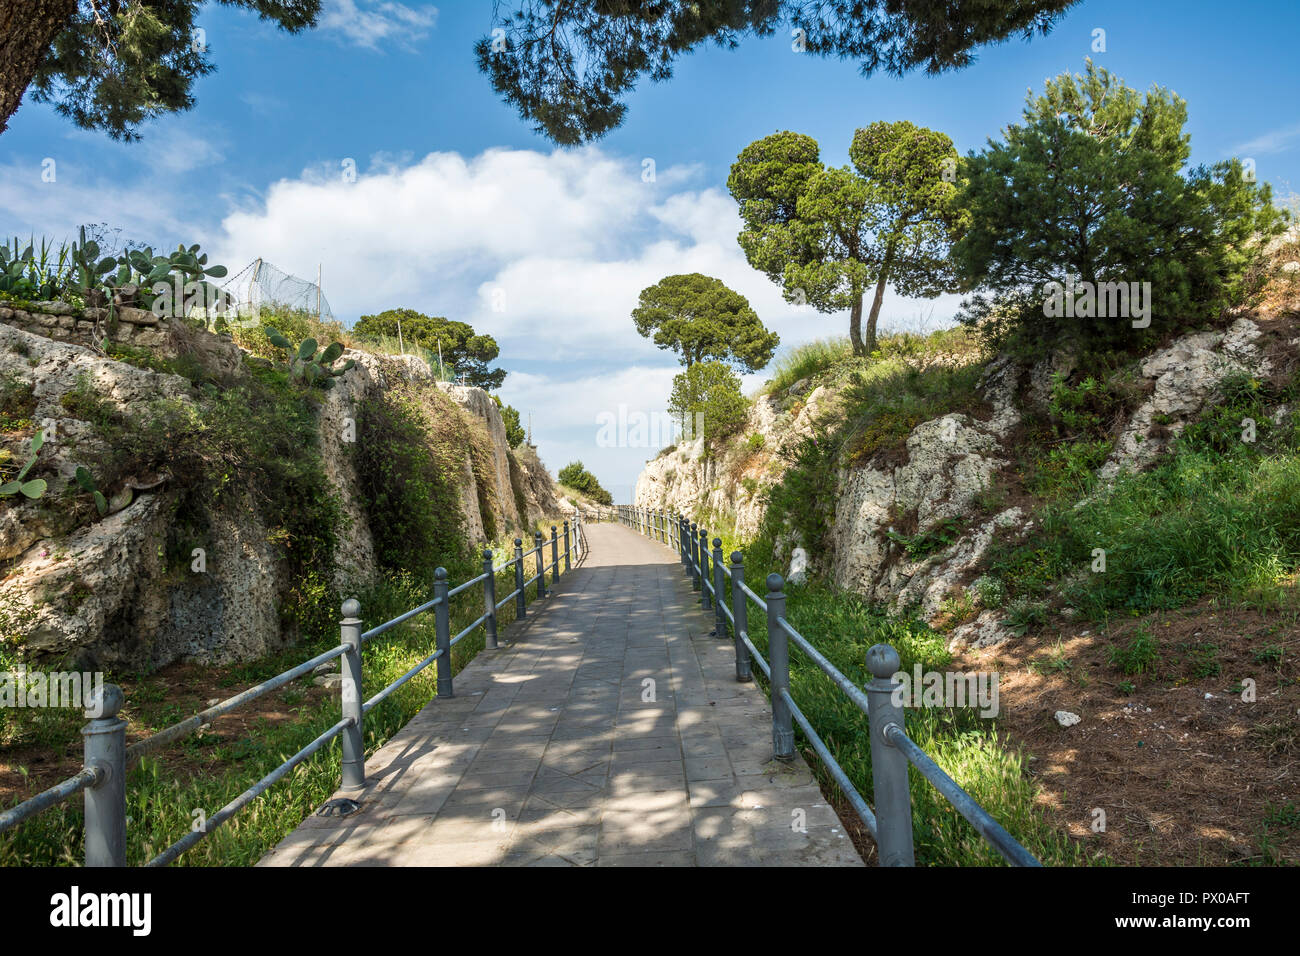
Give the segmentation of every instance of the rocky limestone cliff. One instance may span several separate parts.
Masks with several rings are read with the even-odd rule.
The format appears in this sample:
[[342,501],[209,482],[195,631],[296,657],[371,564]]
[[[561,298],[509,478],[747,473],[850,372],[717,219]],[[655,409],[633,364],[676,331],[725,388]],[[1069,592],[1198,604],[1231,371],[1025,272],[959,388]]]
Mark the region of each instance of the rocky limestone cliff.
[[[975,501],[1014,460],[1014,444],[1023,406],[1045,401],[1053,372],[1070,372],[1073,366],[1059,357],[1025,369],[1003,357],[988,364],[977,391],[990,410],[986,419],[955,411],[924,422],[910,430],[903,462],[873,462],[839,472],[833,518],[825,548],[808,556],[813,566],[838,587],[857,592],[898,612],[914,607],[926,619],[936,616],[943,601],[962,592],[995,538],[1025,534],[1033,523],[1019,505],[983,516]],[[710,520],[734,521],[737,538],[753,537],[763,516],[762,490],[778,481],[785,468],[780,452],[801,436],[811,434],[814,421],[835,416],[838,398],[823,386],[801,398],[802,381],[785,394],[762,396],[754,403],[746,428],[715,459],[705,460],[699,441],[667,450],[646,466],[637,481],[635,502],[638,506],[679,512]],[[1258,322],[1243,316],[1222,332],[1202,332],[1183,336],[1137,363],[1138,388],[1147,396],[1125,422],[1110,457],[1097,472],[1102,479],[1149,465],[1216,396],[1218,385],[1233,374],[1267,375],[1271,367]],[[900,519],[907,516],[913,536],[947,525],[961,529],[949,544],[922,558],[912,559],[898,541]],[[1009,637],[996,612],[987,611],[953,631],[952,643],[991,646]],[[788,561],[799,542],[788,536],[778,541],[779,559]]]
[[[149,668],[180,660],[229,662],[259,657],[297,638],[281,619],[286,592],[295,584],[270,530],[246,496],[224,494],[220,503],[203,508],[207,527],[201,574],[177,574],[164,553],[181,495],[168,474],[131,476],[120,488],[105,488],[111,499],[107,514],[99,516],[73,478],[77,467],[103,452],[103,439],[73,396],[89,393],[111,410],[137,409],[164,398],[191,407],[203,397],[188,378],[115,360],[72,336],[84,321],[78,314],[50,313],[71,320],[72,330],[59,341],[44,334],[33,308],[0,310],[0,383],[26,397],[29,427],[3,435],[10,461],[22,464],[32,431],[43,428],[48,440],[40,454],[41,474],[50,484],[41,499],[0,498],[0,634],[32,661],[65,660],[80,666]],[[379,572],[355,463],[347,445],[354,441],[359,404],[400,380],[433,382],[428,365],[412,356],[378,356],[350,350],[345,355],[357,364],[320,395],[316,419],[322,467],[342,513],[331,581],[339,591],[358,591],[374,581]],[[467,536],[481,542],[488,523],[501,535],[560,512],[551,479],[534,452],[516,457],[506,444],[504,424],[493,400],[481,389],[441,385],[474,427],[483,430],[492,451],[492,494],[480,494],[466,448],[459,481]],[[227,338],[184,327],[151,344],[161,356],[191,355],[219,381],[246,375],[243,353]],[[485,500],[497,510],[486,523],[482,511]]]

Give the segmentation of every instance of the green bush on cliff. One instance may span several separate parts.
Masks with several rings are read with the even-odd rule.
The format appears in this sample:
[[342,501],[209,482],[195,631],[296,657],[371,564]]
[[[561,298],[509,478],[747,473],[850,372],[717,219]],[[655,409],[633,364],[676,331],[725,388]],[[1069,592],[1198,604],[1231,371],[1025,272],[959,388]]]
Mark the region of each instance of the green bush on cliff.
[[437,566],[444,566],[456,576],[469,569],[472,563],[461,509],[458,482],[469,430],[454,403],[434,386],[404,383],[360,404],[354,454],[379,563],[384,569],[406,571],[428,585]]

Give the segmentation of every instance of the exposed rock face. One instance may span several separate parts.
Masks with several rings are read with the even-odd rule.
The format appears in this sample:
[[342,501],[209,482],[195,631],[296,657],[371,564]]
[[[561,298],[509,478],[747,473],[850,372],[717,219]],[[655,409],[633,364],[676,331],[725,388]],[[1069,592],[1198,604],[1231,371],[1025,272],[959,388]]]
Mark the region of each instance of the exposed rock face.
[[[906,463],[845,469],[839,476],[834,519],[826,550],[808,553],[810,566],[825,573],[837,586],[866,595],[898,612],[915,607],[927,619],[937,614],[943,601],[964,591],[993,541],[1001,534],[1023,534],[1033,526],[1018,506],[981,518],[976,498],[1015,457],[1008,443],[1021,419],[1021,405],[1046,406],[1054,372],[1068,374],[1076,367],[1068,354],[1057,354],[1026,371],[1004,357],[989,364],[978,389],[992,410],[987,421],[952,412],[915,426],[906,441]],[[648,463],[637,482],[636,505],[691,514],[714,513],[734,515],[739,536],[752,536],[762,518],[761,505],[740,485],[745,477],[757,477],[760,488],[780,479],[780,456],[745,452],[745,435],[762,434],[764,451],[779,450],[812,431],[819,418],[836,414],[834,398],[818,387],[804,400],[790,393],[807,391],[807,381],[796,383],[784,397],[766,396],[754,404],[746,429],[716,461],[703,462],[699,441],[680,445]],[[1223,379],[1236,373],[1269,373],[1257,323],[1241,317],[1226,331],[1189,334],[1145,359],[1138,367],[1151,395],[1128,420],[1112,455],[1097,474],[1104,479],[1151,464],[1216,395]],[[996,611],[986,610],[953,631],[951,643],[990,647],[1011,637]],[[915,536],[947,527],[954,540],[921,559],[912,560],[897,539],[903,522]],[[779,558],[789,558],[791,549],[803,544],[785,535],[778,544]],[[744,454],[751,454],[757,464],[745,464]]]
[[825,386],[819,386],[803,397],[809,383],[802,379],[783,395],[760,395],[751,407],[745,425],[717,457],[707,455],[703,436],[683,442],[648,462],[638,478],[633,499],[637,506],[690,514],[699,512],[732,516],[739,537],[756,535],[763,517],[762,494],[781,476],[780,454],[814,432],[819,423],[834,416],[839,407],[839,394]]
[[974,500],[1009,462],[1001,444],[1021,418],[1014,405],[1016,375],[1007,363],[995,363],[986,374],[981,387],[994,412],[989,421],[978,421],[964,414],[952,413],[916,426],[906,441],[908,460],[902,466],[848,470],[842,473],[833,530],[830,575],[837,586],[868,595],[898,610],[918,603],[924,615],[933,615],[954,585],[983,555],[998,528],[1012,526],[1021,516],[1015,508],[964,532],[954,545],[919,561],[909,560],[903,547],[888,536],[899,516],[914,514],[917,533],[929,532],[945,521],[963,521],[975,511]]
[[[479,388],[440,382],[437,386],[469,413],[479,420],[487,431],[493,447],[493,474],[495,498],[504,521],[497,524],[503,530],[521,525],[523,516],[519,514],[512,488],[510,470],[510,449],[507,441],[505,425],[499,409],[487,392]],[[479,522],[481,534],[482,520],[480,515]],[[476,502],[473,509],[479,508]]]
[[[1099,472],[1101,477],[1110,478],[1126,470],[1136,470],[1154,461],[1213,396],[1222,381],[1233,374],[1268,374],[1268,362],[1258,344],[1262,332],[1250,319],[1240,318],[1225,333],[1205,332],[1186,336],[1148,358],[1141,366],[1142,376],[1154,381],[1154,393],[1134,414],[1116,445],[1115,451]],[[1164,435],[1160,437],[1149,434],[1157,421],[1164,426]]]
[[[168,571],[164,549],[180,498],[164,478],[149,488],[117,496],[107,516],[97,516],[86,495],[71,485],[76,467],[103,451],[100,434],[65,397],[79,390],[92,392],[94,400],[131,411],[161,398],[193,405],[198,394],[188,379],[115,361],[95,349],[0,321],[0,379],[30,390],[30,420],[48,436],[39,461],[50,486],[40,499],[0,498],[0,623],[20,621],[25,655],[35,662],[62,660],[80,665],[149,668],[180,660],[228,662],[260,657],[295,638],[282,627],[281,606],[293,581],[254,504],[230,494],[206,509],[205,552],[191,556],[189,569]],[[355,442],[359,405],[400,381],[433,382],[429,367],[415,356],[380,356],[348,351],[356,366],[319,395],[318,429],[322,464],[344,514],[332,577],[339,591],[354,591],[374,582],[379,569],[350,443]],[[498,533],[520,522],[511,476],[513,467],[520,476],[528,521],[560,513],[550,477],[532,452],[532,465],[519,465],[506,445],[504,425],[494,402],[484,391],[453,386],[445,389],[475,428],[483,429],[491,440]],[[187,327],[174,341],[179,354],[193,355],[217,378],[244,374],[243,355],[229,340]],[[481,540],[484,524],[474,471],[466,448],[460,478],[467,533]],[[4,443],[15,457],[26,452],[27,434]]]

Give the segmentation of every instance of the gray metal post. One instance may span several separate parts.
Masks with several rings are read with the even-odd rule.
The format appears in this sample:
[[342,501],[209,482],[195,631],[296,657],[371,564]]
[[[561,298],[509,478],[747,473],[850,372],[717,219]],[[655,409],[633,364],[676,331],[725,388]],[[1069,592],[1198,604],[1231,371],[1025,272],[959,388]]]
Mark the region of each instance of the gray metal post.
[[449,621],[449,588],[446,568],[438,567],[435,571],[434,593],[436,598],[442,598],[435,607],[435,626],[436,648],[442,651],[436,662],[436,696],[449,698],[454,696],[452,672]]
[[867,686],[870,728],[870,743],[879,864],[883,866],[913,866],[915,862],[907,758],[889,739],[888,727],[896,726],[901,730],[904,726],[903,707],[894,699],[892,677],[900,670],[901,662],[897,651],[889,644],[876,644],[869,649],[866,656],[867,667],[874,676]]
[[522,539],[517,537],[514,541],[514,560],[515,574],[516,608],[517,617],[523,619],[526,615],[525,576],[524,571],[524,559],[522,547]]
[[722,542],[720,538],[713,538],[713,564],[714,602],[716,626],[716,637],[723,638],[727,637],[726,617],[724,610],[726,604],[725,591],[725,570],[723,566],[724,555],[722,549]]
[[551,529],[552,581],[553,585],[558,584],[560,574],[557,527],[552,525]]
[[546,597],[545,572],[544,542],[543,533],[539,530],[534,532],[535,553],[536,557],[537,595],[539,599]]
[[486,549],[483,553],[484,582],[485,626],[485,649],[494,649],[498,648],[495,592],[495,575],[493,563],[493,552]]
[[705,610],[711,609],[710,590],[712,585],[709,568],[709,554],[708,533],[706,529],[701,528],[699,542],[700,568],[702,581],[701,592],[701,607]]
[[117,717],[125,700],[122,690],[116,684],[104,684],[88,710],[97,713],[82,729],[85,767],[99,770],[99,777],[95,785],[84,790],[84,864],[88,867],[122,867],[126,866],[125,735],[128,722]]
[[571,545],[569,520],[563,521],[564,535],[564,569],[567,574],[571,569]]
[[364,746],[362,696],[361,634],[360,605],[356,598],[343,601],[340,628],[341,642],[349,647],[340,659],[341,685],[341,717],[352,719],[352,724],[341,733],[342,758],[342,790],[355,790],[364,786]]
[[733,632],[736,660],[736,677],[738,682],[752,682],[751,665],[747,647],[742,637],[747,635],[747,599],[743,590],[744,576],[743,555],[737,550],[731,555],[732,594]]
[[766,595],[771,697],[773,706],[773,734],[774,754],[777,760],[790,761],[795,757],[792,715],[788,705],[782,694],[789,692],[789,668],[788,637],[779,620],[785,617],[786,601],[783,578],[778,573],[771,573],[766,580],[768,591]]
[[693,590],[701,590],[698,561],[698,525],[694,522],[690,523],[689,556],[688,571],[692,578],[692,584]]

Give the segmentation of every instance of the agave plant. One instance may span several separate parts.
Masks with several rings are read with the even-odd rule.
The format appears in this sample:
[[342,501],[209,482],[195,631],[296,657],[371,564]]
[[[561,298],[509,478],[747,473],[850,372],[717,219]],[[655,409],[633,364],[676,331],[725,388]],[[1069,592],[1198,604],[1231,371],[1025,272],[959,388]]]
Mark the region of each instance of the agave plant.
[[341,376],[355,366],[355,361],[350,359],[338,368],[333,367],[344,351],[344,346],[337,341],[318,351],[318,342],[313,338],[304,339],[296,349],[288,339],[274,328],[267,327],[266,332],[270,343],[290,354],[288,369],[292,378],[311,384],[319,383],[325,387],[333,386],[333,378]]
[[59,246],[56,257],[54,247],[43,239],[38,252],[32,240],[23,248],[15,237],[10,245],[0,245],[0,295],[33,301],[54,299],[64,294],[71,269],[69,250],[66,246]]
[[30,499],[40,498],[48,487],[46,481],[42,479],[25,480],[26,476],[37,460],[37,455],[44,443],[44,437],[43,430],[38,430],[30,441],[30,456],[28,460],[19,472],[14,480],[0,484],[0,497],[10,497],[20,493]]

